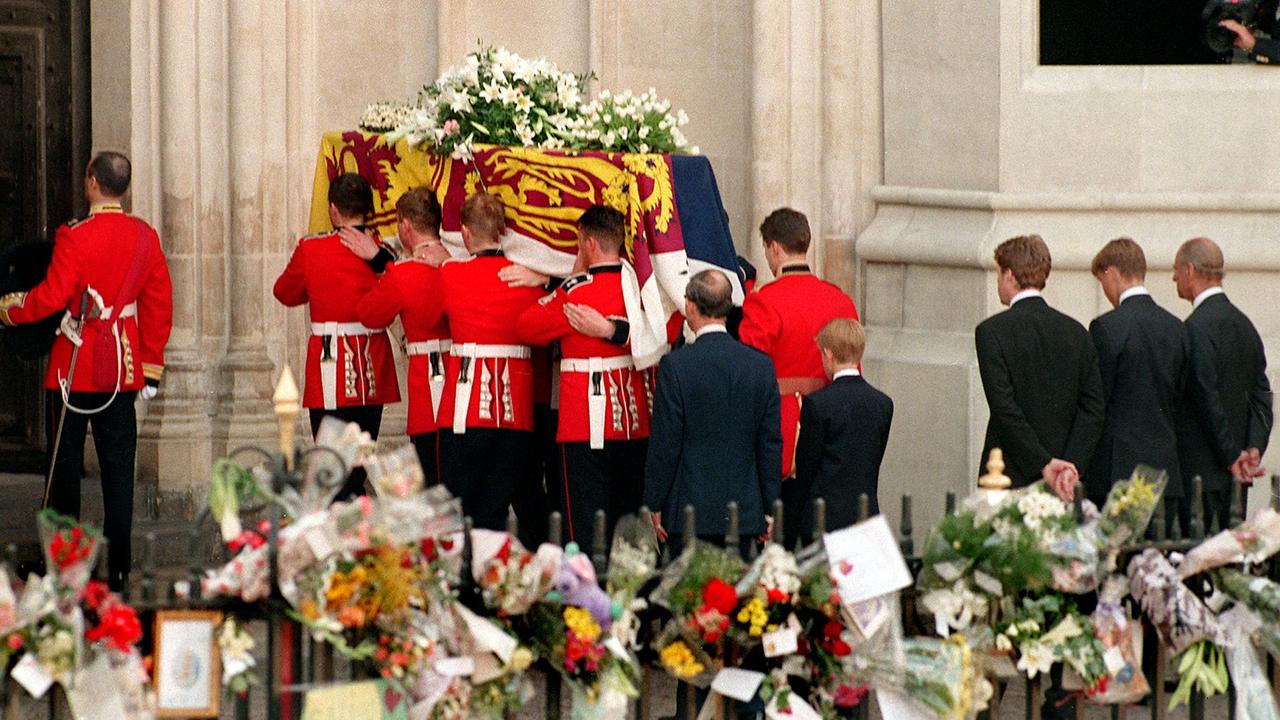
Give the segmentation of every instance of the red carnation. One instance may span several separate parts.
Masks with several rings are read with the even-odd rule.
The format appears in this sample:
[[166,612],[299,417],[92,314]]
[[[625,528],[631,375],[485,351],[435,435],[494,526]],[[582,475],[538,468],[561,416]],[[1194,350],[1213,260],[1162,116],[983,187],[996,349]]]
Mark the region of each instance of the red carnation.
[[767,589],[767,600],[768,604],[773,604],[784,603],[788,601],[790,597],[786,592],[776,588]]
[[861,685],[856,687],[845,684],[841,684],[837,688],[833,696],[833,702],[837,707],[846,708],[850,708],[858,706],[869,691],[866,685]]
[[704,587],[702,591],[702,598],[704,605],[717,611],[726,616],[731,614],[737,603],[737,594],[735,588],[731,585],[718,578],[712,578]]
[[142,630],[139,620],[133,608],[120,603],[115,603],[102,614],[100,624],[86,632],[85,637],[91,642],[96,642],[104,639],[121,652],[128,652],[131,645],[135,644],[141,638]]
[[84,604],[90,610],[97,611],[107,599],[110,594],[108,587],[104,582],[97,580],[89,580],[83,590],[82,599]]
[[420,545],[420,552],[427,561],[433,561],[438,558],[434,539],[428,536],[423,538]]

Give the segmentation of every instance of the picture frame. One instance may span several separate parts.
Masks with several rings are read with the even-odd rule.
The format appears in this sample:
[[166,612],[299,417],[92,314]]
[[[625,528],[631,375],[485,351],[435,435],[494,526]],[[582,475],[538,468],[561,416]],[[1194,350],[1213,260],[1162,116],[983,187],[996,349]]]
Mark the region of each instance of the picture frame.
[[206,610],[164,610],[156,612],[154,623],[154,681],[157,717],[213,718],[218,716],[220,707],[221,681],[220,655],[217,640],[217,630],[222,618],[221,612]]

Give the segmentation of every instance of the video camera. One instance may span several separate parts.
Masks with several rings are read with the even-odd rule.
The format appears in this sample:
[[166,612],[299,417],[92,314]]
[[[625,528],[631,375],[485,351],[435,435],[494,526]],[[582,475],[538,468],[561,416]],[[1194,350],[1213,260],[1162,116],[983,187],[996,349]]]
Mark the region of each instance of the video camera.
[[1208,0],[1201,14],[1202,19],[1205,23],[1205,42],[1212,51],[1219,54],[1231,53],[1237,34],[1220,26],[1219,23],[1225,20],[1233,20],[1255,32],[1259,24],[1261,0]]

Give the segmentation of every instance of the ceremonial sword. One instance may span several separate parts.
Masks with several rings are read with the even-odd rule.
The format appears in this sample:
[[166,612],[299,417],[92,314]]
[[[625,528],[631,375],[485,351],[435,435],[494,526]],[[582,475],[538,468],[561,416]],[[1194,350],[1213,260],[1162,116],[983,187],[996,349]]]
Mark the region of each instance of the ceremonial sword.
[[[83,343],[83,339],[81,335],[74,342],[66,382],[67,396],[62,396],[61,410],[53,446],[49,468],[47,474],[41,508],[46,508],[49,504],[51,489],[67,412],[69,397],[77,365],[78,354]],[[87,315],[90,298],[89,292],[84,292],[81,301],[80,313],[77,319],[78,324],[77,331],[82,331],[84,322]]]

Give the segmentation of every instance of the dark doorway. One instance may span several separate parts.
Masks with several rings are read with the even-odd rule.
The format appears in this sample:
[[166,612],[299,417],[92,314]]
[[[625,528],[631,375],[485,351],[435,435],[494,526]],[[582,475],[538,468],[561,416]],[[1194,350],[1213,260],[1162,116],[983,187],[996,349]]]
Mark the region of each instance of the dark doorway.
[[[0,249],[31,240],[52,241],[57,228],[83,207],[82,173],[90,151],[89,41],[88,0],[0,0]],[[0,349],[0,472],[43,471],[44,457],[42,382],[44,362],[24,361]]]
[[[1040,64],[1045,65],[1119,65],[1208,64],[1231,62],[1232,54],[1217,54],[1210,49],[1205,40],[1205,22],[1201,16],[1207,0],[1040,0]],[[1269,19],[1263,12],[1264,29],[1269,30],[1274,17],[1274,0],[1264,0],[1261,4],[1271,6]]]

